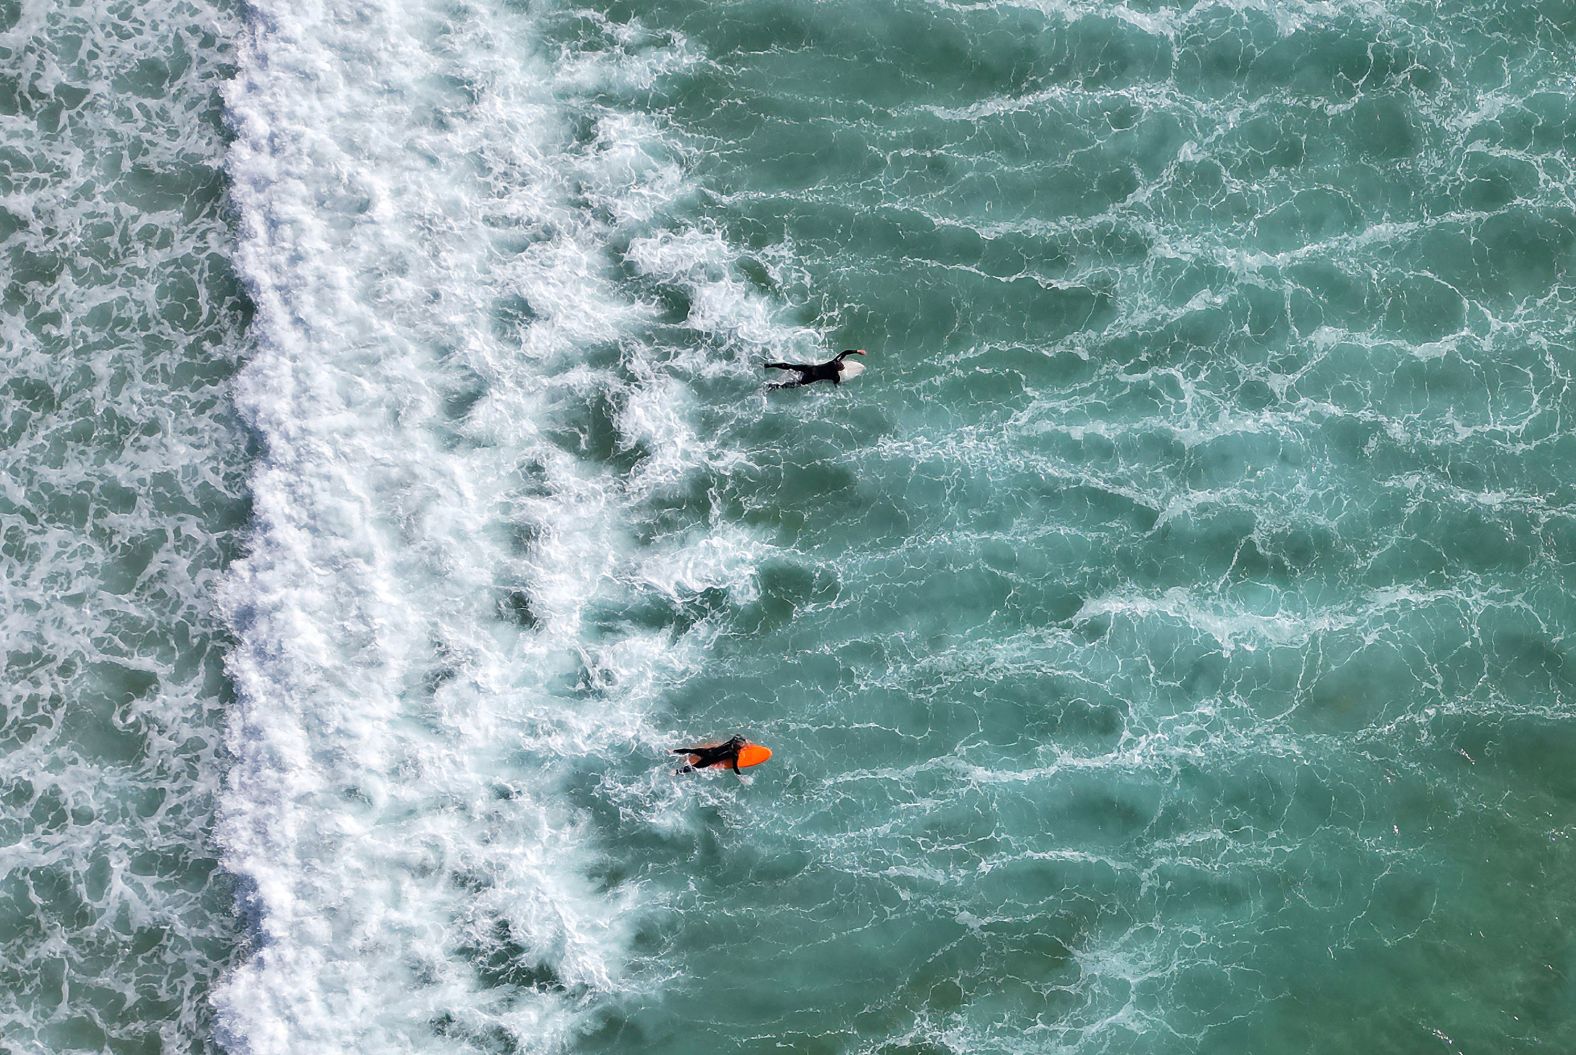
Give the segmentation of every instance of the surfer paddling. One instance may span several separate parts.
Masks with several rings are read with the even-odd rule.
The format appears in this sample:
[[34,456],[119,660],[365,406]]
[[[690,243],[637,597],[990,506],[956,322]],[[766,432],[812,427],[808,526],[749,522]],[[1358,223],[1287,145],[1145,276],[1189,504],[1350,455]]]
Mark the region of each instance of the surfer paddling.
[[831,381],[834,385],[838,385],[857,376],[865,370],[862,363],[845,361],[850,355],[866,356],[865,349],[849,349],[841,352],[833,359],[819,364],[796,364],[784,362],[768,362],[763,364],[764,368],[795,372],[797,376],[788,380],[767,386],[771,389],[795,388],[821,381]]
[[738,774],[742,768],[762,763],[772,755],[770,749],[751,743],[743,736],[735,736],[725,742],[672,749],[672,753],[689,756],[687,765],[679,769],[676,773],[686,773],[709,768],[727,768]]

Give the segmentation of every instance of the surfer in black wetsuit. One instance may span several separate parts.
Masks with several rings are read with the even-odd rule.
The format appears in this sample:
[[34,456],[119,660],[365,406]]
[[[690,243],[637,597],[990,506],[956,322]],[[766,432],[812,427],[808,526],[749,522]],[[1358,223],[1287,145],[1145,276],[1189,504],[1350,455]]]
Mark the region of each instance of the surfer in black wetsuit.
[[774,389],[794,388],[822,381],[830,381],[835,385],[841,384],[843,380],[858,376],[864,369],[863,364],[844,362],[850,355],[867,355],[864,349],[849,349],[841,352],[834,359],[818,364],[797,364],[782,362],[769,362],[762,364],[764,368],[797,372],[797,377],[767,387]]
[[672,749],[673,753],[695,756],[693,761],[676,772],[685,773],[716,766],[724,766],[733,770],[736,774],[740,772],[738,761],[740,751],[748,742],[743,736],[734,736],[725,743]]

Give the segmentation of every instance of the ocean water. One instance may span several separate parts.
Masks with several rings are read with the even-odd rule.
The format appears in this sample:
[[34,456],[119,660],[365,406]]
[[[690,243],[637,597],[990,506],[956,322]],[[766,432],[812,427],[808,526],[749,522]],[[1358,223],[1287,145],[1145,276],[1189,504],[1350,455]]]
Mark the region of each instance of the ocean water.
[[[0,1051],[818,1053],[1564,1052],[1576,1048],[1576,708],[1576,453],[1571,267],[1576,261],[1576,11],[1561,3],[1181,3],[382,0],[0,6],[0,258],[5,259],[0,545],[7,682],[0,714]],[[674,776],[669,746],[739,732],[775,749],[752,773]],[[842,347],[868,348],[867,373],[848,385],[766,393],[763,359],[817,360]]]
[[232,891],[209,837],[222,770],[222,727],[230,695],[224,675],[225,634],[213,593],[248,521],[246,436],[230,407],[229,382],[241,358],[249,307],[231,264],[232,226],[226,219],[220,86],[227,77],[240,17],[225,4],[153,1],[71,5],[0,2],[0,656],[0,1052],[207,1052],[214,1017],[205,992],[235,962],[240,936]]

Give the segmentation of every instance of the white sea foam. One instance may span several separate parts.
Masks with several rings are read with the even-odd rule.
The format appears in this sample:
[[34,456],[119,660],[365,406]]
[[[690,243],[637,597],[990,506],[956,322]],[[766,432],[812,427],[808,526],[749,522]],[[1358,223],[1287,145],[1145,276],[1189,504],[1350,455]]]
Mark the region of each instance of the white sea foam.
[[[616,46],[543,60],[531,17],[475,4],[349,3],[259,4],[228,101],[237,137],[230,166],[243,223],[238,260],[257,302],[257,356],[244,375],[239,402],[265,443],[253,482],[257,519],[251,555],[233,574],[226,597],[240,643],[230,663],[239,691],[221,838],[256,925],[257,950],[218,996],[225,1040],[235,1052],[464,1051],[503,1035],[533,1051],[559,1049],[575,1035],[582,1009],[620,988],[637,889],[600,890],[586,875],[597,853],[559,786],[590,754],[627,752],[651,739],[643,717],[661,679],[694,660],[695,647],[656,631],[592,632],[594,611],[635,591],[678,598],[716,587],[748,595],[755,556],[747,535],[671,539],[641,552],[629,536],[631,506],[734,456],[701,440],[686,419],[686,387],[638,335],[653,315],[614,280],[608,249],[687,194],[675,149],[652,120],[573,101],[687,59],[682,43],[605,25]],[[597,453],[647,449],[632,475]],[[488,961],[511,976],[486,978]]]

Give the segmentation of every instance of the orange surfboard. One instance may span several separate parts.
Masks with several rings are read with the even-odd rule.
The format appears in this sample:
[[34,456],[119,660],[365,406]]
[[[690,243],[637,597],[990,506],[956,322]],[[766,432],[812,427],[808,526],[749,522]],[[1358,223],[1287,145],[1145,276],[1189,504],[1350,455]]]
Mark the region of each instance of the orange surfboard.
[[[741,769],[758,765],[770,759],[772,755],[771,749],[759,744],[748,743],[739,750],[738,764]],[[699,755],[689,755],[689,761],[692,765],[699,761]],[[724,769],[731,768],[725,764],[708,767]]]

